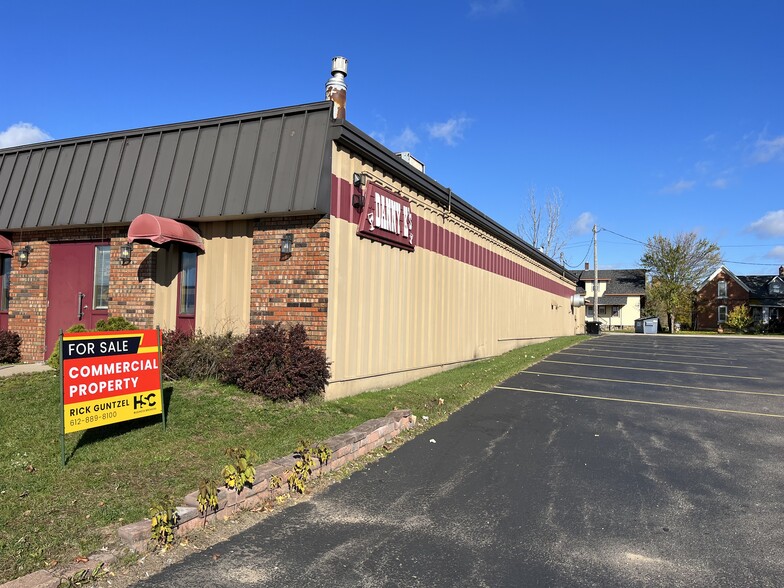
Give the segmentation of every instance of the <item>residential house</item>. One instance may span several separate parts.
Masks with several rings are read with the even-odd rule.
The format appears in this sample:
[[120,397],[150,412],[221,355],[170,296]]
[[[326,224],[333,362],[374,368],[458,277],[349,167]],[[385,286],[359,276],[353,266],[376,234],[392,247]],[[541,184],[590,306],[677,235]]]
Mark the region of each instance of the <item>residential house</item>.
[[640,269],[598,270],[598,316],[594,319],[593,312],[594,282],[594,272],[586,262],[585,270],[578,273],[578,291],[585,293],[586,315],[586,320],[596,320],[602,323],[602,328],[609,330],[614,329],[634,328],[634,321],[642,317],[642,312],[645,306],[646,270]]
[[752,318],[758,327],[771,330],[781,330],[784,322],[784,266],[780,267],[777,275],[750,275],[738,276],[722,265],[709,276],[695,291],[693,316],[695,330],[714,330],[725,323],[730,312],[738,306],[747,305],[750,309]]

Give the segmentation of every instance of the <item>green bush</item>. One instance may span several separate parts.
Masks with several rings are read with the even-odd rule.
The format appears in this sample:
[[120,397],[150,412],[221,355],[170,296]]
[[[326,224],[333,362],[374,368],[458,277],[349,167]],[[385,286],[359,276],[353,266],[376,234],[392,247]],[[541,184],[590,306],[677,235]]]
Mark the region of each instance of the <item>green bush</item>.
[[741,305],[732,309],[729,313],[726,320],[726,324],[738,332],[742,332],[752,325],[753,321],[748,305]]
[[114,316],[106,319],[100,320],[96,323],[96,331],[132,331],[137,330],[137,326],[121,316]]

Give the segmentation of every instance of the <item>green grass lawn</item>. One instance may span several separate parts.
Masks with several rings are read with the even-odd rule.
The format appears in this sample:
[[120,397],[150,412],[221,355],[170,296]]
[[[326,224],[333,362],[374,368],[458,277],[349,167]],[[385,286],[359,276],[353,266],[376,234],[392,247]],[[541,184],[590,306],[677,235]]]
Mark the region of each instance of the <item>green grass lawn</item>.
[[550,354],[584,339],[576,335],[515,350],[500,357],[477,362],[393,389],[367,393],[335,401],[316,400],[305,403],[274,403],[214,382],[177,382],[171,385],[166,431],[158,417],[96,428],[66,436],[67,467],[61,467],[59,383],[55,372],[0,379],[0,401],[3,407],[0,419],[0,583],[45,567],[55,561],[66,561],[98,550],[117,526],[143,519],[155,499],[167,494],[178,500],[196,488],[202,477],[217,477],[226,461],[224,453],[228,447],[243,446],[259,453],[259,464],[291,453],[303,437],[316,443],[397,408],[411,408],[417,416],[428,415],[430,425],[444,420],[449,414],[503,380]]

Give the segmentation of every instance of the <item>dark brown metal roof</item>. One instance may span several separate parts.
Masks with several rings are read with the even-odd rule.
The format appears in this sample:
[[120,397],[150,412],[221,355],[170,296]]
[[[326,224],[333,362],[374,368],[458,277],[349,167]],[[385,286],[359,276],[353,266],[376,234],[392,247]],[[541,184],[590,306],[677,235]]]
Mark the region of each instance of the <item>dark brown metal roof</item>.
[[328,146],[330,101],[286,108],[56,141],[0,150],[0,229],[129,223],[141,213],[180,219],[204,219],[329,211],[331,151]]

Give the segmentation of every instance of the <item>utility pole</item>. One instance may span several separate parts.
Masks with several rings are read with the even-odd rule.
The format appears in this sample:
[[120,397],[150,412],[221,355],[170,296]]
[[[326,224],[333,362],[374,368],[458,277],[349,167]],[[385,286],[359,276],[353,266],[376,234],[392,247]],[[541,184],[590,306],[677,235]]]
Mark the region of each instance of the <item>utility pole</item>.
[[598,310],[598,299],[599,295],[598,282],[598,263],[597,240],[597,225],[593,224],[593,240],[594,262],[593,308],[593,313],[594,321],[599,321]]

